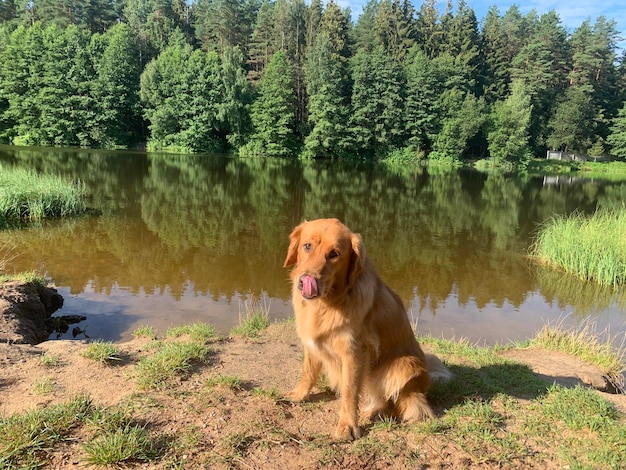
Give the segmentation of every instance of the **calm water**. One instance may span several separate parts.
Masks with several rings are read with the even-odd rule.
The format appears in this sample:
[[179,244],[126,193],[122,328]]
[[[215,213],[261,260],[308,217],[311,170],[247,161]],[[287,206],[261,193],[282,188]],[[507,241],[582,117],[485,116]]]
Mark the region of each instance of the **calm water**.
[[547,321],[574,323],[590,318],[616,336],[626,330],[626,294],[608,291],[535,266],[526,256],[537,224],[556,214],[594,211],[596,207],[622,206],[626,200],[626,183],[551,181],[540,178],[517,178],[466,171],[440,172],[421,170],[394,172],[370,165],[227,158],[220,156],[178,156],[138,153],[69,151],[0,147],[0,164],[5,167],[18,166],[84,181],[91,195],[89,203],[100,214],[56,221],[0,232],[0,259],[12,258],[9,268],[16,271],[35,270],[52,280],[66,301],[57,315],[85,315],[87,320],[78,325],[91,337],[115,341],[129,340],[137,327],[150,324],[160,333],[172,326],[205,320],[225,334],[238,322],[240,313],[257,301],[268,308],[273,320],[290,317],[288,271],[283,266],[290,230],[305,218],[338,217],[360,234],[383,279],[402,296],[421,333],[491,344],[529,338]]

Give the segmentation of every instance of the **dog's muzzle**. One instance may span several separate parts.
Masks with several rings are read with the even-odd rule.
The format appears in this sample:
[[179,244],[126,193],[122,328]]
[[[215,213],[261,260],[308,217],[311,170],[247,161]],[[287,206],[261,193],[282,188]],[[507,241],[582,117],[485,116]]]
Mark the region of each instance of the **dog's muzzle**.
[[298,282],[298,290],[300,290],[303,297],[307,299],[313,299],[319,295],[319,289],[318,280],[314,277],[308,274],[304,274],[299,277]]

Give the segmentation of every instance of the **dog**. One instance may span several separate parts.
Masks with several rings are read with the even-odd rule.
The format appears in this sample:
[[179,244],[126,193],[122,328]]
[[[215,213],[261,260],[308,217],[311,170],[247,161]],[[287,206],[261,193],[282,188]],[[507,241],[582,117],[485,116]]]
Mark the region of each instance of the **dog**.
[[363,404],[362,410],[371,420],[379,416],[396,417],[408,423],[433,417],[434,413],[427,401],[426,394],[433,378],[445,380],[451,377],[450,371],[433,355],[426,356],[417,341],[401,299],[382,281],[367,254],[361,236],[353,232],[337,219],[320,219],[304,222],[293,229],[284,267],[294,266],[290,273],[297,333],[303,345],[304,355],[301,380],[287,398],[298,402],[307,399],[322,370],[326,375],[331,387],[340,397],[340,411],[335,436],[340,439],[355,439],[361,436],[362,431],[359,425],[359,403]]

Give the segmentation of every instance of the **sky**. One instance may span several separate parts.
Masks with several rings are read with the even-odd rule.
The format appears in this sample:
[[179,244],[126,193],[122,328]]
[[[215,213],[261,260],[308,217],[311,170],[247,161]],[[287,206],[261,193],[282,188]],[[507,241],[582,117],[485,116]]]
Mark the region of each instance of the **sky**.
[[[591,20],[592,26],[598,16],[602,15],[617,22],[617,28],[624,40],[618,41],[618,47],[626,50],[626,1],[622,0],[523,0],[519,1],[497,0],[466,0],[467,5],[473,9],[480,24],[484,18],[489,8],[493,5],[497,6],[502,16],[513,4],[517,5],[522,14],[527,14],[534,8],[539,15],[553,10],[558,14],[564,27],[571,32],[579,26],[587,19]],[[368,0],[335,0],[341,8],[350,7],[353,21],[357,20],[362,11],[362,7],[366,4]],[[439,0],[438,4],[441,14],[445,10],[446,0]],[[413,7],[418,11],[421,6],[422,0],[412,0]],[[454,7],[458,4],[458,0],[453,0]]]

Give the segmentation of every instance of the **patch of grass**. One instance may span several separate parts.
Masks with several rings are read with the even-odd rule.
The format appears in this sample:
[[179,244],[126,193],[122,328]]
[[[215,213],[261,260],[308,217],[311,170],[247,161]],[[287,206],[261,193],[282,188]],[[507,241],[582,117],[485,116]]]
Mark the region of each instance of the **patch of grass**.
[[532,159],[527,166],[527,173],[539,175],[549,175],[570,174],[579,170],[581,166],[579,162],[563,160],[545,159]]
[[137,425],[129,425],[113,430],[107,431],[96,436],[93,440],[83,443],[82,447],[87,455],[84,461],[90,465],[106,466],[104,465],[117,465],[131,461],[149,461],[157,456],[157,452],[153,443],[149,436],[145,427]]
[[186,375],[191,369],[193,361],[204,361],[211,350],[206,345],[190,342],[170,341],[172,342],[159,342],[154,353],[141,359],[137,365],[136,369],[137,375],[136,379],[137,385],[141,388],[157,388],[165,386],[172,378]]
[[19,281],[23,283],[31,284],[35,286],[39,286],[44,287],[47,283],[45,278],[39,275],[33,271],[27,271],[19,273],[8,275],[10,274],[0,274],[0,283],[12,281]]
[[48,395],[54,390],[56,383],[54,377],[49,376],[45,376],[37,380],[33,383],[33,393],[37,395],[43,396]]
[[215,387],[217,386],[226,388],[235,391],[242,390],[242,381],[239,377],[233,376],[228,376],[218,375],[220,376],[213,377],[206,381],[206,385],[209,387]]
[[0,166],[0,212],[5,220],[18,219],[27,219],[35,221],[50,217],[57,217],[78,214],[85,210],[84,202],[86,191],[84,184],[77,182],[69,182],[59,176],[37,174],[28,170],[16,168],[7,168]]
[[624,374],[626,367],[625,361],[626,356],[623,342],[619,346],[608,332],[598,332],[595,323],[588,321],[577,327],[568,329],[562,323],[555,325],[547,324],[528,342],[528,346],[541,347],[566,353],[577,357],[583,361],[598,366],[602,372],[617,389],[623,391],[625,387]]
[[626,162],[621,161],[603,162],[595,162],[590,161],[580,164],[580,171],[581,175],[590,178],[596,178],[607,179],[613,181],[620,181],[626,179]]
[[41,364],[45,366],[46,367],[57,367],[63,364],[60,355],[50,354],[46,352],[46,353],[41,356],[40,361],[41,359]]
[[274,387],[267,388],[261,387],[255,387],[252,392],[254,396],[266,397],[274,401],[278,401],[282,398],[282,394]]
[[569,429],[575,431],[586,429],[594,431],[608,430],[620,417],[613,406],[605,400],[594,390],[580,386],[570,389],[558,385],[554,385],[549,388],[547,395],[540,400],[542,414],[554,422],[561,422]]
[[259,333],[269,326],[269,306],[261,304],[257,302],[247,303],[246,302],[244,312],[240,312],[238,325],[231,329],[231,335],[252,338],[258,337]]
[[93,409],[90,399],[86,396],[79,396],[68,402],[43,408],[38,408],[22,414],[15,414],[5,418],[0,416],[0,459],[0,468],[35,468],[44,465],[46,461],[45,452],[59,442],[67,438],[74,428],[81,425]]
[[163,458],[164,468],[174,469],[177,468],[183,469],[188,468],[187,464],[189,457],[203,447],[203,436],[202,429],[194,425],[190,425],[181,431],[178,431],[166,439],[167,445]]
[[[451,341],[420,337],[420,342],[427,344],[446,359],[446,363],[455,374],[455,378],[445,383],[435,383],[429,393],[429,400],[447,411],[441,418],[413,425],[414,432],[423,439],[433,439],[437,442],[448,442],[468,457],[467,466],[493,466],[511,468],[531,467],[555,458],[572,468],[620,468],[626,456],[626,441],[620,441],[626,434],[625,419],[600,394],[588,388],[569,389],[559,386],[549,387],[526,366],[504,359],[498,353],[502,346],[485,348],[471,345],[464,341]],[[613,362],[616,357],[608,342],[594,347],[589,328],[578,332],[564,331],[548,327],[528,343],[517,347],[537,347],[554,349],[581,357],[597,357],[595,363],[621,364],[617,368],[622,370],[623,362]],[[418,462],[422,457],[418,455],[414,459]]]
[[120,350],[113,342],[97,340],[88,345],[88,346],[82,354],[86,358],[106,364],[112,361],[120,360]]
[[593,281],[601,285],[616,287],[623,285],[626,281],[626,210],[618,211],[599,211],[589,217],[579,214],[574,214],[568,217],[554,217],[541,227],[531,249],[533,255],[543,263],[562,270],[583,280]]
[[207,342],[218,338],[214,328],[209,324],[202,322],[197,322],[190,325],[185,325],[168,329],[165,335],[168,338],[178,338],[182,336],[189,336],[192,341],[201,342]]
[[154,328],[150,326],[141,326],[134,330],[133,335],[136,339],[137,338],[143,337],[151,339],[156,339],[156,334]]
[[626,456],[626,426],[623,419],[613,406],[601,397],[596,391],[583,387],[570,389],[556,385],[548,389],[548,394],[536,403],[528,415],[535,415],[539,422],[550,423],[550,426],[539,428],[542,435],[536,438],[555,437],[551,441],[555,447],[554,452],[571,468],[597,468],[618,469],[623,468],[623,463]]

